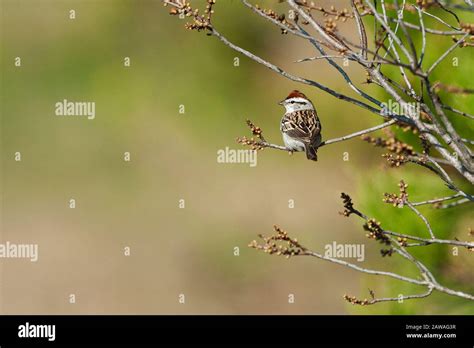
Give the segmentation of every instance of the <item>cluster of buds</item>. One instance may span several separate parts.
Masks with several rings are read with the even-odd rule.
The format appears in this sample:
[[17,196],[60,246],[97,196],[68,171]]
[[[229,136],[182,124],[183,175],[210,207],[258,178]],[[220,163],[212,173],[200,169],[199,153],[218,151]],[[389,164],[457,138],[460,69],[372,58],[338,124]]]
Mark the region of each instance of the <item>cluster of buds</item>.
[[328,9],[318,6],[313,1],[301,0],[297,2],[299,5],[304,7],[309,10],[313,10],[321,12],[323,16],[327,17],[332,16],[337,22],[340,18],[344,23],[347,19],[355,17],[354,16],[354,15],[349,12],[347,8],[343,8],[342,10],[338,10],[333,6],[332,6]]
[[369,219],[363,226],[364,230],[368,231],[367,232],[366,237],[373,239],[380,242],[381,243],[386,245],[390,245],[391,243],[389,238],[383,233],[383,229],[379,226],[382,225],[374,219]]
[[[255,4],[255,8],[261,12],[264,16],[271,18],[279,22],[285,26],[286,27],[291,29],[295,29],[295,26],[290,22],[286,20],[286,17],[284,13],[280,15],[273,10],[271,9],[266,9],[260,8],[260,6]],[[282,34],[287,34],[288,32],[286,29],[282,28],[281,29]],[[297,22],[298,18],[297,19],[297,14],[295,14],[295,22]]]
[[258,236],[263,240],[264,244],[260,244],[255,240],[249,243],[249,247],[259,250],[261,250],[266,253],[271,254],[282,255],[288,258],[292,256],[301,255],[305,253],[306,249],[298,242],[296,238],[291,238],[286,231],[282,230],[279,226],[274,225],[273,227],[275,234],[268,237],[261,235]]
[[[402,121],[398,121],[394,124],[396,125],[398,129],[402,130],[403,132],[407,132],[409,131],[414,134],[418,134],[419,132],[418,127],[417,129],[416,125],[408,124]],[[425,122],[431,123],[432,119],[430,115],[423,111],[420,111],[420,119]]]
[[250,129],[253,135],[254,135],[258,138],[262,140],[264,140],[263,135],[261,128],[255,125],[249,120],[247,120],[246,123]]
[[400,194],[399,195],[392,193],[384,193],[384,195],[383,202],[391,204],[395,207],[399,207],[400,208],[404,206],[408,200],[408,195],[407,190],[406,190],[408,186],[402,179],[398,185],[400,190]]
[[382,157],[386,159],[391,167],[398,167],[405,163],[409,161],[407,157],[403,155],[394,155],[389,153],[387,154],[383,154]]
[[[386,139],[379,137],[374,137],[367,135],[362,135],[362,140],[372,144],[377,147],[385,148],[390,152],[382,155],[389,163],[393,167],[397,167],[409,161],[413,161],[413,158],[417,158],[416,152],[414,150],[412,146],[405,143],[396,138],[393,132],[386,131],[388,138]],[[418,159],[421,161],[424,159]]]
[[338,213],[341,215],[348,217],[353,213],[357,212],[356,211],[353,205],[352,199],[349,195],[345,193],[341,193],[341,197],[343,201],[344,207],[344,211]]
[[243,144],[244,145],[249,146],[254,150],[260,150],[264,148],[265,146],[261,143],[265,141],[261,128],[255,125],[249,120],[246,121],[246,122],[252,133],[258,140],[254,139],[253,137],[251,138],[243,137],[239,137],[236,139],[237,143]]
[[[468,37],[470,38],[461,40],[458,45],[459,45],[460,48],[469,47],[474,47],[474,36],[470,36]],[[458,42],[458,38],[456,36],[452,36],[452,41],[456,43]],[[470,24],[470,26],[474,26],[473,24]],[[472,28],[468,30],[473,30]]]
[[362,305],[362,306],[370,304],[369,300],[368,299],[360,300],[355,297],[356,296],[352,296],[345,294],[343,296],[344,300],[345,300],[350,303],[354,305]]
[[248,138],[244,136],[242,137],[238,137],[236,138],[236,142],[243,145],[248,146],[253,150],[254,150],[258,151],[263,149],[265,146],[259,140],[255,140],[252,136],[252,138]]
[[398,237],[397,240],[400,246],[405,247],[408,245],[408,239],[405,237]]
[[335,32],[337,28],[337,24],[336,21],[332,18],[328,18],[324,20],[325,28],[326,32],[333,33]]
[[402,121],[398,121],[394,124],[396,125],[398,129],[402,130],[404,132],[412,132],[413,134],[417,134],[418,132],[418,130],[415,125],[411,125],[403,122]]
[[427,163],[428,159],[425,155],[421,156],[410,156],[410,157],[403,155],[382,154],[382,158],[383,157],[388,161],[390,166],[393,167],[398,167],[403,164],[409,162],[411,162],[423,165]]
[[185,24],[186,29],[199,31],[203,30],[207,30],[211,29],[211,22],[212,14],[214,13],[213,8],[217,0],[206,0],[207,4],[203,15],[199,15],[199,9],[193,9],[190,4],[190,3],[185,0],[171,0],[164,2],[164,6],[171,5],[170,14],[188,17],[193,17],[193,22]]
[[330,6],[330,11],[328,11],[323,8],[321,8],[321,13],[322,11],[324,16],[333,16],[335,21],[337,21],[340,19],[344,22],[349,18],[354,18],[354,15],[349,13],[349,12],[346,7],[339,11],[337,10],[336,10],[334,6]]
[[474,35],[474,24],[472,23],[460,23],[461,30],[465,32],[471,34],[469,35]]
[[389,152],[397,154],[415,155],[413,147],[397,139],[394,133],[390,131],[386,130],[387,139],[379,137],[375,138],[368,135],[363,135],[362,140],[370,143],[377,147],[381,147],[386,148]]

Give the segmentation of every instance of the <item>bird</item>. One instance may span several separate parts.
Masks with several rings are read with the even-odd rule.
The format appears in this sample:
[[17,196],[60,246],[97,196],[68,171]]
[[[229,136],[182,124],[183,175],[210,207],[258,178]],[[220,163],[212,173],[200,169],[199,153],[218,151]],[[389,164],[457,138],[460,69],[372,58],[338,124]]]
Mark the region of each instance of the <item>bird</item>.
[[285,107],[285,113],[281,120],[280,128],[286,148],[292,151],[305,151],[308,160],[318,161],[317,150],[320,145],[322,140],[321,131],[321,124],[315,108],[313,104],[304,94],[297,90],[293,90],[286,98],[278,103]]

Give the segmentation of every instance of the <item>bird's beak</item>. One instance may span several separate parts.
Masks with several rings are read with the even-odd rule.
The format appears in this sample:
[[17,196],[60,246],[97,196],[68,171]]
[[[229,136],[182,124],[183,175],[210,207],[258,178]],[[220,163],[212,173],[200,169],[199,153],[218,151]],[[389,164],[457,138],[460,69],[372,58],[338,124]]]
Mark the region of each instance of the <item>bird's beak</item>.
[[284,100],[283,100],[279,102],[278,101],[278,105],[283,105],[284,104]]

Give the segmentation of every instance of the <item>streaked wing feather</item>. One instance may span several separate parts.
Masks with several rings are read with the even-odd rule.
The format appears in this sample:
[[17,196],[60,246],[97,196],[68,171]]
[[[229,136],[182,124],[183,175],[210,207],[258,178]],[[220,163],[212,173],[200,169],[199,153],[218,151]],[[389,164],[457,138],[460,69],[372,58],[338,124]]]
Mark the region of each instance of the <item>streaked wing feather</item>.
[[310,142],[315,136],[319,134],[321,130],[321,126],[315,110],[301,110],[292,113],[286,114],[284,116],[281,123],[281,131],[285,133],[289,136],[300,140],[304,142]]

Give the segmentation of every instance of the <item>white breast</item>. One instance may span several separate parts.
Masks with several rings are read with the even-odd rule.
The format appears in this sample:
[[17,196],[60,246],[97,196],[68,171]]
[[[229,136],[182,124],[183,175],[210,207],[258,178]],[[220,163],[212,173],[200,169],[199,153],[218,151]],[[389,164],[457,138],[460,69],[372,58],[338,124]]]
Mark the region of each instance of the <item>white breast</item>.
[[305,149],[303,142],[294,139],[289,136],[285,133],[283,133],[283,140],[287,148],[293,151],[304,151]]

